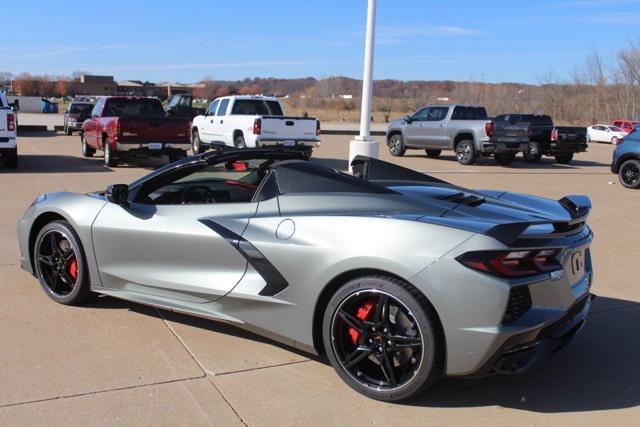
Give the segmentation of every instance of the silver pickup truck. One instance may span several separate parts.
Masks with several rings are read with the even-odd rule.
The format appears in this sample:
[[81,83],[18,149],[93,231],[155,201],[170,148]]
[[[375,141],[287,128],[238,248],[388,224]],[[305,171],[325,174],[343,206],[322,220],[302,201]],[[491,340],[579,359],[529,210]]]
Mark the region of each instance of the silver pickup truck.
[[474,164],[479,156],[493,156],[500,165],[507,165],[514,161],[516,153],[525,151],[528,141],[528,130],[526,126],[506,129],[504,123],[495,123],[489,119],[485,108],[480,106],[456,105],[428,105],[417,110],[414,114],[394,121],[389,125],[386,136],[390,153],[394,156],[402,156],[407,149],[424,149],[428,157],[437,158],[443,150],[454,150],[459,163],[466,165]]

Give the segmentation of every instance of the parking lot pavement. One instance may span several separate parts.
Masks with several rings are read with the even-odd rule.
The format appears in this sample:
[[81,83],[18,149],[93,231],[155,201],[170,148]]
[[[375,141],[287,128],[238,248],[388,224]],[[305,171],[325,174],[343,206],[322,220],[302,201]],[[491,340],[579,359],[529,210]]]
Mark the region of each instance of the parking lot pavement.
[[[474,166],[460,166],[451,155],[429,160],[417,150],[392,161],[461,185],[477,188],[498,188],[558,198],[566,194],[587,193],[595,206],[589,221],[597,237],[592,248],[597,278],[593,290],[598,295],[586,326],[573,343],[533,374],[472,380],[444,380],[418,399],[402,404],[385,404],[362,397],[343,384],[329,366],[318,359],[226,325],[157,310],[109,298],[96,298],[84,307],[67,307],[53,303],[42,292],[36,279],[19,270],[15,222],[37,194],[48,191],[93,191],[112,183],[127,183],[154,169],[161,161],[112,169],[102,166],[102,158],[82,159],[78,137],[51,133],[19,137],[20,165],[16,171],[0,170],[0,283],[3,288],[0,313],[0,425],[172,424],[263,425],[379,424],[410,425],[454,424],[537,425],[545,423],[627,425],[640,417],[640,368],[636,362],[640,349],[640,292],[634,272],[640,251],[637,241],[640,232],[638,192],[623,189],[609,170],[612,146],[592,144],[589,153],[578,155],[572,165],[557,165],[548,160],[534,166],[519,162],[506,169],[487,159]],[[345,170],[349,137],[325,136],[313,160]],[[382,146],[381,158],[391,159]]]

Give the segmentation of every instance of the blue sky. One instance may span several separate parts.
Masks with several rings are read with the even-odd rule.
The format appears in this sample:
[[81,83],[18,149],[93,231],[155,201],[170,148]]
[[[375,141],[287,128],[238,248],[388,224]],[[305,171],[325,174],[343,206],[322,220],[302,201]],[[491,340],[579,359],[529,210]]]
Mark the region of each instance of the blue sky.
[[[208,76],[217,79],[239,79],[247,77],[326,77],[338,75],[361,78],[366,0],[248,0],[168,1],[110,0],[105,2],[32,0],[2,2],[3,42],[0,46],[0,71],[63,74],[84,70],[96,74],[113,74],[118,79],[194,82]],[[616,51],[629,45],[629,40],[640,40],[640,0],[475,0],[378,0],[378,8],[374,75],[376,79],[470,80],[496,82],[510,81],[534,83],[552,70],[559,79],[568,79],[573,68],[581,64],[590,51],[597,50],[611,62]]]

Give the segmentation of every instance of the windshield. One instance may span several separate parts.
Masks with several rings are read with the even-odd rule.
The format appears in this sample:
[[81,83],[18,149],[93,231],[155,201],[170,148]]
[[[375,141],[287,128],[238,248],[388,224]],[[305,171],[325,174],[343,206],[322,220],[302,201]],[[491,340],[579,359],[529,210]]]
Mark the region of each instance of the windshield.
[[625,132],[619,127],[615,126],[611,126],[608,128],[615,132]]
[[165,118],[165,112],[159,100],[151,98],[130,99],[124,98],[118,98],[116,99],[109,99],[106,104],[103,116],[108,117],[124,117],[147,118]]
[[86,115],[88,116],[93,108],[93,105],[89,104],[73,104],[70,106],[69,113],[71,114]]

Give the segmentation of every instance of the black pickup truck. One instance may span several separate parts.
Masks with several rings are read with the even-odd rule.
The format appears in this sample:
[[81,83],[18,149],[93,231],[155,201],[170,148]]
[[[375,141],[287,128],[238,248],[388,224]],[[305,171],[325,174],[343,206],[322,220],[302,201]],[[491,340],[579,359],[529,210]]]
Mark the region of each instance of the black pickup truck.
[[172,96],[165,110],[168,117],[187,118],[191,120],[198,115],[203,115],[207,108],[198,108],[193,106],[193,96],[186,94],[178,94]]
[[528,136],[529,142],[527,148],[524,152],[524,159],[528,162],[534,163],[539,161],[543,155],[555,157],[557,162],[563,164],[567,164],[571,162],[575,153],[583,152],[587,150],[587,129],[582,127],[554,126],[553,122],[550,116],[546,115],[530,114],[504,114],[494,118],[494,122],[508,122],[514,125],[520,124],[528,126]]

